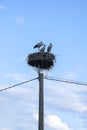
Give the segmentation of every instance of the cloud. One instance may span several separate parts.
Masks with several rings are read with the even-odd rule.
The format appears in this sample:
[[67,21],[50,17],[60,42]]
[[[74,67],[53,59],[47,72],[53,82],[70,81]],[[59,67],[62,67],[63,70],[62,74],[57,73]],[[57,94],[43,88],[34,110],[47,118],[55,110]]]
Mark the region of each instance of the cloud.
[[0,130],[10,130],[7,128],[3,128]]
[[75,79],[77,75],[77,73],[73,72],[67,72],[66,75],[65,73],[63,77],[66,77],[68,79]]
[[[62,83],[50,81],[46,81],[45,79],[44,85],[44,89],[45,93],[44,92],[45,100],[45,106],[46,106],[51,109],[55,109],[59,108],[58,109],[71,112],[76,112],[80,113],[79,112],[83,113],[87,112],[87,99],[86,101],[87,88],[83,86],[84,87],[80,86],[74,85]],[[34,86],[36,85],[37,87],[38,85],[36,81],[35,82],[33,81],[34,82],[29,82],[28,86],[27,84],[23,85],[23,87],[18,87],[14,88],[9,91],[6,91],[10,94],[18,97],[21,103],[21,99],[22,97],[22,101],[24,97],[24,102],[23,102],[25,106],[27,104],[27,100],[25,99],[29,99],[29,98],[33,101],[29,102],[36,105],[36,98],[38,101],[38,88]],[[27,76],[23,74],[17,73],[13,73],[15,74],[4,74],[5,77],[12,79],[16,81],[18,80],[19,81],[24,81],[22,80],[26,81],[23,79],[27,79]],[[4,86],[1,86],[1,88],[4,88]],[[26,100],[26,104],[25,105],[25,100]],[[32,85],[32,90],[31,88]],[[84,94],[85,92],[85,96]],[[55,108],[54,107],[55,105]]]
[[0,10],[6,9],[7,7],[3,5],[0,5]]
[[23,128],[28,128],[30,126],[28,125],[30,124],[23,122],[18,125]]
[[[62,122],[62,121],[58,116],[54,115],[46,115],[45,118],[45,123],[51,128],[57,129],[58,130],[58,129],[61,130],[73,130],[70,128],[69,127],[67,124],[67,123]],[[33,115],[36,121],[38,121],[38,114],[35,114]]]
[[29,77],[24,74],[20,73],[6,73],[2,75],[6,78],[9,78],[16,81],[22,81],[27,79]]
[[36,114],[33,114],[34,119],[37,121],[38,121],[38,114],[34,113]]
[[[44,80],[44,96],[45,100],[44,105],[46,114],[45,117],[45,124],[47,124],[47,127],[54,128],[52,129],[59,130],[71,130],[66,122],[68,115],[70,119],[70,115],[68,114],[72,114],[72,111],[74,116],[75,114],[75,120],[78,118],[77,114],[78,115],[79,113],[79,120],[81,118],[83,122],[82,122],[83,124],[84,120],[84,113],[87,118],[87,114],[85,114],[87,111],[87,100],[86,96],[87,92],[87,88],[83,86],[80,86],[68,84],[51,81]],[[37,120],[38,115],[33,113],[38,113],[38,95],[39,97],[38,90],[38,80],[31,82],[29,82],[28,86],[27,84],[22,86],[23,87],[19,87],[11,89],[8,91],[6,91],[8,96],[11,98],[11,97],[15,97],[16,101],[15,101],[18,106],[19,112],[20,110],[20,116],[21,114],[20,121],[22,116],[23,120],[27,119],[30,120],[33,114],[33,119]],[[62,112],[66,112],[67,113],[67,117],[64,117],[64,119],[61,117],[61,118],[57,116],[58,114],[58,110]],[[8,74],[7,77],[11,78]],[[50,122],[53,122],[53,125],[51,126],[52,123]],[[60,119],[62,119],[65,121],[63,122],[62,120]],[[26,116],[29,115],[30,115],[30,117]],[[11,76],[15,74],[10,75]],[[20,78],[19,78],[17,79],[22,79]],[[75,124],[76,122],[74,120]],[[24,117],[25,114],[25,119]],[[83,117],[80,116],[82,116],[83,114]],[[14,75],[13,77],[15,77]],[[85,96],[84,94],[85,92]],[[56,119],[56,123],[55,121]],[[59,121],[59,125],[58,123]],[[25,125],[27,125],[26,123]],[[59,127],[60,126],[62,127]]]
[[53,108],[50,106],[57,106],[55,107],[65,111],[66,109],[66,111],[77,112],[87,112],[87,106],[86,99],[83,93],[83,96],[80,96],[82,95],[78,93],[80,92],[84,92],[82,93],[86,92],[87,95],[87,89],[85,89],[85,87],[74,85],[62,83],[58,83],[58,82],[56,83],[51,81],[51,82],[44,84],[48,87],[46,87],[46,92],[44,93],[47,93],[46,98],[46,103],[47,107],[49,103],[50,108]]
[[1,130],[10,130],[12,129],[6,128],[1,128]]
[[[69,111],[69,112],[78,112],[78,113],[81,112],[81,113],[84,113],[87,112],[87,102],[86,102],[86,96],[85,96],[87,94],[87,90],[86,87],[78,86],[77,85],[71,85],[72,84],[58,83],[58,82],[52,82],[52,81],[47,82],[45,79],[44,87],[45,89],[44,90],[45,90],[45,95],[44,96],[45,96],[45,106],[46,106],[51,109],[53,108],[53,109],[57,109],[57,108],[61,110],[64,110],[64,111]],[[37,102],[36,102],[36,98],[38,100],[38,88],[33,86],[35,86],[35,84],[37,84],[36,86],[38,86],[38,84],[36,83],[36,81],[35,82],[33,81],[33,82],[29,82],[29,84],[28,85],[26,84],[22,86],[22,88],[21,87],[16,87],[16,88],[11,89],[10,91],[7,91],[10,94],[18,97],[21,103],[21,98],[22,98],[22,101],[24,97],[24,102],[22,103],[23,106],[23,103],[24,103],[25,106],[27,104],[27,100],[26,99],[29,99],[30,98],[32,101],[30,103],[35,104],[36,105]],[[15,73],[15,74],[4,74],[5,77],[9,78],[14,80],[23,81],[23,80],[25,81],[24,79],[26,79],[27,77],[27,76],[19,73]],[[25,100],[26,100],[26,104],[25,104]],[[31,86],[32,86],[32,89],[31,89]],[[4,87],[1,87],[1,88],[4,88]],[[86,94],[84,95],[84,93]],[[82,96],[81,93],[82,93]],[[55,108],[54,108],[55,105]],[[25,87],[25,86],[27,86]],[[45,87],[45,86],[47,86]],[[35,95],[33,96],[33,95]],[[29,87],[30,86],[30,87]],[[56,102],[55,102],[56,101]]]
[[23,24],[25,22],[25,18],[22,16],[17,16],[16,18],[16,22],[19,24]]
[[8,98],[4,96],[0,96],[0,102],[1,104],[9,100],[8,99]]
[[73,130],[70,128],[69,127],[67,124],[67,123],[62,122],[62,121],[58,116],[54,115],[48,115],[45,117],[45,121],[46,123],[49,127],[59,130],[57,129],[62,130]]

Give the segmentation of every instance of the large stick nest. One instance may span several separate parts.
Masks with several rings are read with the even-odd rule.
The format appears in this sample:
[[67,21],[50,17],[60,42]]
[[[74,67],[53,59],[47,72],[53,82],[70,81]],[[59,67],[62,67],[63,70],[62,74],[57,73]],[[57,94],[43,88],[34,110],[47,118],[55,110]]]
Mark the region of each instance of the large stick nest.
[[52,68],[54,65],[55,57],[52,53],[44,52],[36,52],[38,53],[29,54],[27,58],[27,62],[30,66],[35,67],[39,69],[44,69],[48,70]]

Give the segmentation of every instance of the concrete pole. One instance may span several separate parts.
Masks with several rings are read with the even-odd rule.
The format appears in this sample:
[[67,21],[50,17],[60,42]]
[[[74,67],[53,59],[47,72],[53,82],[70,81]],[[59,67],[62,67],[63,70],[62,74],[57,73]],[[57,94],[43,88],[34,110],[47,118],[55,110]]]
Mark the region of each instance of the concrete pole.
[[43,92],[44,94],[43,89],[43,73],[39,73],[39,119],[38,130],[44,130],[44,95]]

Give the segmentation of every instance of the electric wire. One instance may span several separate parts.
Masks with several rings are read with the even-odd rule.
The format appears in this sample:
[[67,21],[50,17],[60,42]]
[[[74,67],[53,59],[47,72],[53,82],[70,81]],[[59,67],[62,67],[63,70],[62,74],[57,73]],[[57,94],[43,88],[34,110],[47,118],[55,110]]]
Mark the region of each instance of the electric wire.
[[0,91],[4,91],[18,86],[29,82],[35,80],[39,78],[32,78],[34,79],[27,80],[23,82],[17,84],[4,88],[0,89]]
[[83,82],[70,80],[58,78],[50,77],[46,77],[45,75],[44,79],[56,81],[60,82],[64,82],[67,83],[80,85],[87,86],[87,82]]
[[[56,81],[60,82],[64,82],[67,83],[80,85],[87,86],[87,82],[83,82],[70,80],[67,79],[57,78],[52,77],[48,76],[50,77],[44,76],[44,79]],[[35,78],[22,82],[8,87],[0,89],[0,91],[4,91],[18,86],[32,81],[40,78],[37,78],[39,77]]]

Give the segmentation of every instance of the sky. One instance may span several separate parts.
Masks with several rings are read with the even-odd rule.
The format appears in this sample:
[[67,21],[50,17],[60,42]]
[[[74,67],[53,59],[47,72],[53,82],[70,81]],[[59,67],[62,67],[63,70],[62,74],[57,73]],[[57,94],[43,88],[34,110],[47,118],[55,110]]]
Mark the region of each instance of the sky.
[[[47,49],[51,41],[53,46],[51,51],[56,57],[56,61],[52,70],[48,71],[44,70],[43,72],[45,76],[83,82],[87,82],[87,20],[87,0],[25,0],[0,0],[0,61],[1,59],[0,68],[0,89],[31,79],[39,77],[38,76],[36,69],[29,66],[26,60],[27,55],[32,53],[37,52],[37,48],[33,49],[34,45],[41,41],[45,44]],[[87,130],[87,86],[71,84],[64,83],[56,81],[48,80],[44,79],[44,124],[45,130]],[[0,130],[34,130],[38,130],[38,101],[39,85],[38,80],[35,80],[23,85],[18,86],[14,88],[4,91],[0,91]]]

